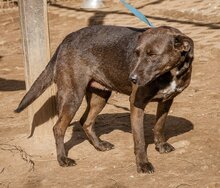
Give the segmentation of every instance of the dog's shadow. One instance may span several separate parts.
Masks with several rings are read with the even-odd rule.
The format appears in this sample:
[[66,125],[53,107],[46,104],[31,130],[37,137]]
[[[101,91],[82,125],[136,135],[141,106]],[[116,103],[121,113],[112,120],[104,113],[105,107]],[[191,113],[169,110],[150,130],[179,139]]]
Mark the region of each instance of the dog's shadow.
[[[120,130],[122,131],[131,133],[130,118],[130,114],[128,113],[118,113],[116,114],[102,114],[98,116],[96,122],[95,127],[95,131],[98,136],[100,136],[104,134],[108,134],[115,130]],[[170,116],[168,116],[166,123],[165,130],[165,134],[166,140],[167,140],[172,137],[188,132],[188,131],[193,130],[193,125],[190,121],[180,117]],[[87,140],[87,137],[84,132],[79,122],[73,122],[75,123],[71,124],[73,127],[72,137],[65,143],[65,148],[67,153],[73,147],[83,142],[83,141]],[[152,131],[155,121],[155,115],[147,114],[145,114],[144,121],[145,138],[146,144],[147,145],[154,143],[153,135],[153,131]]]

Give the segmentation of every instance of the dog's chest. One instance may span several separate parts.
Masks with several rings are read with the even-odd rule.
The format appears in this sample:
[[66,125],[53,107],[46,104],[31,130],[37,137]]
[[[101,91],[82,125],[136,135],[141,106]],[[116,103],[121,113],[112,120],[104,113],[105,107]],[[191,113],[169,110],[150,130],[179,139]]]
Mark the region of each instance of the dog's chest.
[[[170,72],[170,73],[167,77],[163,77],[162,80],[165,80],[163,84],[159,86],[161,87],[160,88],[155,98],[159,98],[165,101],[166,100],[170,99],[176,96],[180,93],[189,85],[191,76],[191,71],[189,68],[188,71],[179,77],[177,75],[178,71],[174,69],[174,70]],[[161,81],[160,79],[159,81]]]
[[163,90],[162,91],[163,94],[167,94],[168,95],[172,93],[177,91],[178,90],[177,85],[177,81],[176,80],[172,80],[167,87]]

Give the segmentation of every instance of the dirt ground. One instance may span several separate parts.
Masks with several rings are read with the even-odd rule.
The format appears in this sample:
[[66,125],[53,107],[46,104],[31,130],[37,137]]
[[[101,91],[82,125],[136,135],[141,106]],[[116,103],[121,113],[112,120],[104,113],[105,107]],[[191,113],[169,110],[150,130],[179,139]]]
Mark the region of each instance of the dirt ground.
[[[113,94],[108,104],[97,119],[96,130],[101,139],[107,140],[115,145],[115,149],[105,152],[98,152],[90,145],[77,121],[83,113],[85,106],[84,102],[66,133],[66,146],[69,151],[68,155],[77,161],[77,166],[66,168],[59,167],[56,160],[55,147],[52,132],[48,135],[47,143],[40,139],[36,139],[35,134],[32,138],[26,139],[30,133],[27,110],[18,115],[13,112],[25,92],[23,55],[20,30],[18,8],[1,8],[0,13],[0,187],[22,187],[26,188],[45,187],[126,188],[140,187],[165,188],[182,188],[193,187],[215,188],[220,187],[220,86],[220,64],[219,60],[220,52],[220,2],[215,0],[194,0],[190,1],[186,0],[181,1],[167,0],[141,0],[137,2],[130,0],[132,4],[145,14],[156,26],[165,25],[176,27],[191,37],[195,42],[195,59],[193,63],[193,73],[191,85],[180,95],[176,98],[169,115],[166,125],[166,136],[168,140],[177,150],[168,154],[161,155],[154,148],[152,130],[155,119],[156,104],[152,103],[145,109],[145,136],[148,147],[148,155],[156,170],[154,174],[137,174],[133,150],[133,143],[130,126],[128,97],[117,93]],[[143,23],[133,16],[121,5],[115,1],[111,3],[107,3],[106,8],[96,11],[88,11],[80,10],[80,1],[57,1],[57,4],[48,6],[49,17],[51,49],[52,53],[65,35],[88,25],[99,24],[107,24],[137,27],[146,27]]]

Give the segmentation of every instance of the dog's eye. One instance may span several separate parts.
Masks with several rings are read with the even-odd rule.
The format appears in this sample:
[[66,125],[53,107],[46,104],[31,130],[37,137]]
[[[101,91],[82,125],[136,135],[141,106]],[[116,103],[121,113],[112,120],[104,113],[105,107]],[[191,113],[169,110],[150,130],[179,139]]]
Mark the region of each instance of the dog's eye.
[[159,54],[152,53],[147,55],[151,56],[157,56]]
[[146,50],[148,51],[146,52],[148,56],[154,56],[158,55],[158,54],[150,50]]
[[139,57],[140,55],[140,51],[141,50],[137,49],[134,51],[136,55],[137,56]]
[[153,57],[158,55],[158,54],[151,52],[149,53],[147,53],[147,55]]

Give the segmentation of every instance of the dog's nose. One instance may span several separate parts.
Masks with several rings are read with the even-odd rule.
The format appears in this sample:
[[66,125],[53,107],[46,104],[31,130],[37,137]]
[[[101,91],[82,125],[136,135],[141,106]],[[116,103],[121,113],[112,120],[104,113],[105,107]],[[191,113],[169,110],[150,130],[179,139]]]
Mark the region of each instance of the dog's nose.
[[137,82],[137,75],[135,74],[130,76],[130,81],[134,83],[135,85]]

